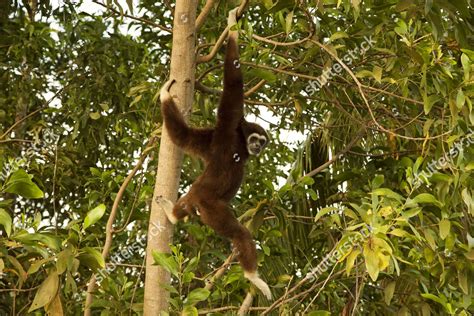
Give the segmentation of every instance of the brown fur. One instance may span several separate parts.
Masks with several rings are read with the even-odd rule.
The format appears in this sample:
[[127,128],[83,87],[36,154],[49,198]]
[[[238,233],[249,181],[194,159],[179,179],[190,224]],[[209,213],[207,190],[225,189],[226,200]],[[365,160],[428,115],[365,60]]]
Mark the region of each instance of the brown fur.
[[259,125],[247,122],[244,118],[243,107],[244,102],[242,73],[238,61],[239,56],[237,42],[235,36],[231,35],[227,45],[224,69],[224,89],[218,110],[216,128],[196,128],[188,127],[169,93],[162,101],[162,112],[166,128],[173,142],[186,151],[203,159],[205,163],[205,170],[196,180],[187,194],[179,199],[173,209],[173,214],[178,220],[186,216],[199,214],[202,222],[211,227],[219,234],[231,239],[234,246],[238,251],[240,264],[246,272],[255,272],[257,268],[257,261],[255,244],[249,231],[237,221],[229,205],[230,200],[235,196],[243,180],[245,163],[249,157],[247,146],[247,139],[251,132],[266,136],[266,132]]

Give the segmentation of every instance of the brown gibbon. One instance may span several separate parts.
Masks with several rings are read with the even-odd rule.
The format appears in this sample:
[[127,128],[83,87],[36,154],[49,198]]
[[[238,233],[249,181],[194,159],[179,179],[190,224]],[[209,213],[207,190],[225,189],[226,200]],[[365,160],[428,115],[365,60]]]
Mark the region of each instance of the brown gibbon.
[[[169,92],[170,87],[174,81],[170,80],[163,86],[160,93],[161,107],[164,123],[172,141],[186,152],[201,158],[205,163],[205,170],[193,183],[189,192],[178,200],[175,205],[170,201],[159,197],[156,202],[162,207],[171,223],[175,224],[179,220],[189,215],[198,216],[203,223],[213,228],[215,232],[231,240],[238,253],[239,261],[244,271],[244,275],[271,300],[271,292],[268,286],[258,275],[256,247],[251,234],[235,217],[230,206],[230,201],[236,194],[243,180],[245,163],[251,155],[259,155],[268,142],[268,136],[265,130],[259,125],[245,121],[243,108],[244,104],[243,78],[239,61],[239,56],[237,40],[239,32],[230,29],[225,55],[224,72],[224,88],[218,109],[216,126],[212,128],[196,128],[188,126]],[[229,13],[228,23],[231,28],[236,24],[236,8]]]

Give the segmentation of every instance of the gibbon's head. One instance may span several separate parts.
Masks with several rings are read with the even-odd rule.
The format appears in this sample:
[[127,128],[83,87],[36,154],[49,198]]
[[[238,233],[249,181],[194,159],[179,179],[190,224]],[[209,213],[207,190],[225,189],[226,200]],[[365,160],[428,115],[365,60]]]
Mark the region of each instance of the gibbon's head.
[[266,132],[262,127],[257,124],[244,121],[242,124],[242,131],[246,141],[247,152],[251,155],[258,156],[266,146],[268,143],[269,138]]

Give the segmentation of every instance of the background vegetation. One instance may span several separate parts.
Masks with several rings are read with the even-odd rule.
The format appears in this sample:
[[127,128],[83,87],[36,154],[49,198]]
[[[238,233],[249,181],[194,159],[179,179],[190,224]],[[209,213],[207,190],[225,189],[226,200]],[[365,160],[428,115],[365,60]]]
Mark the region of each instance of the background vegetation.
[[[438,1],[323,0],[319,1],[266,0],[249,2],[241,20],[241,58],[248,92],[246,111],[268,126],[272,141],[265,154],[248,164],[246,180],[233,204],[237,215],[250,227],[258,243],[261,275],[268,281],[277,300],[269,302],[257,292],[250,309],[254,314],[291,315],[468,315],[473,312],[474,208],[474,112],[471,105],[474,94],[474,11],[470,0]],[[107,218],[119,188],[147,146],[150,136],[161,137],[161,115],[156,102],[158,88],[168,78],[173,3],[144,0],[121,5],[117,3],[25,1],[7,0],[0,5],[0,315],[51,314],[79,315],[84,309],[85,289],[93,272],[101,271],[102,279],[93,304],[94,315],[140,315],[143,305],[144,248],[157,159],[156,146],[126,189],[117,216],[111,254],[105,263],[101,256]],[[210,290],[204,288],[207,281],[231,254],[229,242],[194,220],[177,225],[171,255],[155,253],[155,260],[172,274],[170,309],[170,313],[227,315],[236,312],[249,290],[253,292],[237,264],[231,264]],[[214,124],[214,112],[221,90],[223,49],[210,61],[197,64],[197,89],[191,120],[197,126]],[[215,1],[208,18],[197,34],[199,57],[208,54],[225,27],[227,12],[240,3]],[[201,162],[186,156],[182,169],[182,193],[203,169]],[[321,88],[311,89],[325,69],[336,69],[339,58],[346,65]],[[374,45],[363,53],[353,53],[369,37]],[[354,56],[350,62],[344,57],[351,51]]]

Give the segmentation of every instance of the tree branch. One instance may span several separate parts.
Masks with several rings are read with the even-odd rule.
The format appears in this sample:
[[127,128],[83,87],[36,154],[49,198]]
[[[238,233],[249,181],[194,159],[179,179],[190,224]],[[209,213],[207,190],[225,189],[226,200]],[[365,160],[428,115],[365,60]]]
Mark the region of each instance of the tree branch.
[[[150,151],[154,148],[154,143],[156,142],[156,138],[153,135],[148,142],[147,145],[135,166],[129,174],[125,179],[120,188],[115,198],[108,220],[106,226],[106,232],[105,230],[106,238],[105,243],[102,252],[102,256],[104,260],[108,257],[112,244],[114,230],[113,228],[113,224],[115,220],[119,205],[122,199],[124,193],[126,189],[136,173],[141,167],[144,161],[148,155]],[[93,274],[89,282],[87,289],[85,305],[84,312],[84,316],[91,316],[91,311],[90,307],[93,301],[93,293],[96,288],[96,274]]]
[[196,27],[196,32],[198,32],[206,20],[212,8],[216,1],[217,0],[207,0],[206,3],[198,17],[196,18],[195,29]]
[[[222,46],[224,42],[227,37],[229,30],[229,26],[226,26],[226,27],[219,37],[217,41],[213,47],[210,53],[204,56],[198,56],[196,60],[196,64],[198,64],[208,62],[214,58],[218,51]],[[241,3],[237,12],[237,18],[240,18],[242,15],[248,2],[248,0],[243,0]]]
[[137,17],[124,13],[122,13],[111,7],[96,0],[91,1],[105,8],[110,11],[116,15],[123,16],[143,23],[151,26],[156,27],[166,32],[171,33],[172,33],[172,30],[156,23],[152,21],[141,17]]

